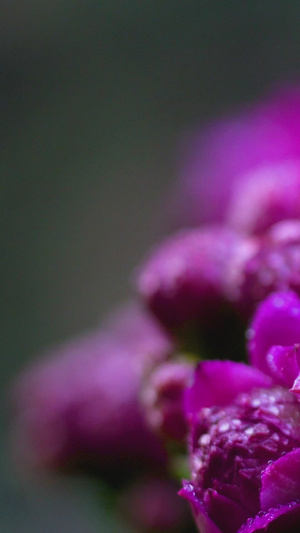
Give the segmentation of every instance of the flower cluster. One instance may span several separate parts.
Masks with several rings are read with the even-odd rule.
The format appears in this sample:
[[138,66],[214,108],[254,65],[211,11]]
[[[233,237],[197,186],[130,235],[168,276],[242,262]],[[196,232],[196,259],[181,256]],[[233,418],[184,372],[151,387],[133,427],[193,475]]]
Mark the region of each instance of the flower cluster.
[[273,294],[259,305],[249,328],[249,355],[253,362],[253,366],[227,361],[205,361],[197,367],[193,384],[185,391],[185,408],[190,427],[189,444],[192,478],[191,482],[186,482],[181,494],[192,503],[200,530],[204,533],[211,531],[229,533],[239,533],[295,531],[300,527],[300,428],[299,380],[300,370],[297,345],[286,346],[286,343],[293,343],[300,330],[300,300],[294,292],[279,292]]
[[[52,351],[20,376],[13,390],[14,419],[12,443],[15,459],[24,469],[72,472],[79,470],[99,478],[110,487],[116,507],[137,530],[146,533],[187,533],[197,526],[200,533],[279,533],[300,531],[300,145],[300,91],[294,88],[283,90],[232,118],[210,125],[207,130],[188,139],[181,157],[181,176],[170,204],[172,213],[170,225],[176,230],[153,249],[138,268],[135,277],[136,298],[97,330]],[[191,504],[195,521],[191,523],[185,499]],[[184,482],[178,498],[178,477],[190,479]]]

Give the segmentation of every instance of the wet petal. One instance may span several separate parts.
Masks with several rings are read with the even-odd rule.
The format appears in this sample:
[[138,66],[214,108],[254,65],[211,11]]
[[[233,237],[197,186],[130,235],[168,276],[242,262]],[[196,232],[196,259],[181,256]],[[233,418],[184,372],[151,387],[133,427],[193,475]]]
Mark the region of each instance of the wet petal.
[[260,512],[255,518],[248,519],[247,523],[242,526],[237,533],[281,533],[285,532],[292,533],[298,533],[300,529],[300,503],[296,502],[292,502],[274,509],[270,509],[264,513]]
[[215,490],[208,490],[205,496],[205,506],[210,517],[213,518],[217,525],[219,525],[223,533],[230,533],[233,531],[237,531],[240,526],[245,522],[249,515],[250,514],[237,503],[227,497],[220,494]]
[[291,387],[295,379],[299,372],[299,368],[296,357],[296,353],[298,349],[298,344],[293,346],[273,346],[270,350],[267,355],[267,363],[269,367],[270,374],[276,382],[283,386]]
[[271,386],[272,381],[269,377],[258,370],[243,363],[237,363],[230,361],[225,361],[216,360],[212,361],[204,361],[199,364],[195,372],[194,381],[191,387],[187,388],[185,395],[185,410],[188,420],[203,407],[218,406],[226,405],[232,402],[240,393],[249,392],[254,388],[267,388]]
[[294,500],[300,496],[300,448],[297,448],[267,466],[262,475],[262,486],[260,498],[262,510],[266,511],[270,508],[286,504]]
[[300,401],[300,373],[299,373],[294,382],[290,390],[290,392],[292,392]]
[[192,485],[188,482],[184,482],[184,485],[179,494],[189,501],[191,504],[194,512],[196,523],[198,527],[200,533],[222,533],[220,529],[216,525],[209,517],[203,505],[197,497],[195,493]]
[[297,295],[291,291],[274,292],[259,305],[250,325],[248,332],[248,347],[250,360],[252,364],[264,372],[269,373],[269,367],[267,361],[267,354],[270,348],[275,345],[289,346],[300,341],[300,301]]

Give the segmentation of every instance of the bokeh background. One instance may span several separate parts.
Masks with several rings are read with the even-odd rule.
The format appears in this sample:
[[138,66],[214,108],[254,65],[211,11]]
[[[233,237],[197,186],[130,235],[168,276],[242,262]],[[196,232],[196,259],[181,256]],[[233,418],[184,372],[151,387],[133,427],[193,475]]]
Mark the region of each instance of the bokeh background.
[[119,532],[126,529],[101,510],[101,497],[94,487],[80,480],[56,481],[37,487],[18,480],[9,460],[6,429],[9,424],[8,393],[13,376],[40,350],[97,324],[107,311],[130,294],[129,278],[134,267],[157,237],[165,199],[176,173],[176,144],[182,132],[258,97],[274,84],[298,80],[300,75],[300,4],[295,0],[253,0],[247,2],[215,0],[144,0],[49,0],[2,2],[0,13],[1,211],[3,219],[2,229],[1,282],[3,291],[1,329],[1,484],[0,488],[1,532],[52,533],[59,531],[76,533]]

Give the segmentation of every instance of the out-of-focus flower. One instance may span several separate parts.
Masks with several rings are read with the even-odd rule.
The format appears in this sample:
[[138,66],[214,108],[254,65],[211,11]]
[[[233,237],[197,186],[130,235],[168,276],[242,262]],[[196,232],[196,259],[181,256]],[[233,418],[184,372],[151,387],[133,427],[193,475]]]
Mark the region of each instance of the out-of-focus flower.
[[[300,92],[298,88],[289,88],[278,91],[260,103],[249,107],[240,114],[214,123],[206,129],[186,140],[181,161],[181,177],[175,196],[174,209],[177,226],[192,226],[208,222],[221,222],[228,221],[246,232],[259,232],[282,218],[300,215],[299,180],[300,136]],[[282,188],[282,183],[290,182],[289,190]]]
[[182,360],[172,361],[163,363],[156,368],[148,378],[142,396],[142,400],[147,420],[154,431],[166,437],[183,442],[187,432],[187,426],[184,411],[184,391],[192,379],[194,368],[194,364],[182,358]]
[[[264,375],[254,368],[248,367],[241,371],[241,367],[246,365],[225,361],[207,361],[206,370],[215,381],[215,387],[210,390],[201,370],[196,374],[194,386],[188,391],[187,414],[191,427],[189,445],[192,478],[190,482],[186,482],[180,494],[191,502],[200,533],[252,533],[257,532],[280,533],[284,531],[297,531],[300,524],[300,406],[295,396],[285,388],[276,385],[269,377]],[[239,375],[249,376],[239,381]],[[261,388],[264,380],[268,388]],[[218,385],[225,382],[224,393],[222,387]]]
[[170,330],[175,330],[188,322],[208,322],[225,301],[224,290],[224,277],[227,266],[238,247],[241,248],[241,239],[238,234],[222,226],[208,226],[197,229],[182,231],[165,241],[152,252],[140,269],[137,282],[139,291],[147,305],[160,321]]
[[137,531],[142,531],[146,533],[175,533],[193,531],[190,514],[188,509],[184,503],[177,495],[179,487],[175,481],[171,481],[166,478],[149,476],[137,481],[120,494],[117,505],[121,513],[131,525],[135,527]]
[[289,160],[267,166],[261,166],[245,176],[236,184],[228,208],[227,223],[232,227],[246,234],[261,234],[273,224],[279,221],[300,216],[300,160]]
[[230,283],[247,259],[257,247],[256,239],[243,237],[225,226],[208,226],[190,230],[183,230],[166,240],[152,252],[140,268],[137,277],[137,284],[139,292],[146,305],[167,330],[175,336],[182,350],[196,352],[203,357],[215,357],[215,353],[219,352],[222,358],[242,359],[244,352],[243,321],[236,311],[237,306],[228,295]]
[[300,294],[300,222],[296,220],[287,220],[276,224],[260,239],[256,241],[256,246],[251,247],[247,256],[236,253],[236,257],[228,266],[227,281],[227,296],[245,316],[250,316],[261,301],[274,291],[293,290]]
[[135,305],[130,305],[117,314],[104,328],[72,341],[50,353],[25,372],[16,383],[14,393],[15,415],[14,432],[14,443],[20,464],[53,469],[92,466],[94,470],[106,471],[114,476],[116,471],[129,471],[142,464],[163,465],[167,459],[161,442],[147,427],[139,400],[142,379],[155,363],[165,360],[171,354],[172,344],[153,319]]

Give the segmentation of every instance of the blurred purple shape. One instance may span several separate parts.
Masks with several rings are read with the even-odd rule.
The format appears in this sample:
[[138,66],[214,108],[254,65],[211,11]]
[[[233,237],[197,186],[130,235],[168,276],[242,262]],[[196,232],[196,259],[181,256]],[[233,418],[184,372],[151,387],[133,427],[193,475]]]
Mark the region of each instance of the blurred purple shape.
[[166,240],[152,252],[141,267],[138,276],[137,283],[140,294],[150,309],[156,316],[168,329],[173,330],[182,326],[189,322],[209,322],[215,313],[225,301],[224,287],[226,270],[236,250],[241,244],[241,238],[234,232],[222,226],[204,226],[203,228],[183,231]]
[[[186,138],[181,150],[180,179],[175,192],[175,199],[172,206],[173,218],[177,226],[193,226],[209,222],[224,222],[232,208],[235,213],[230,215],[237,222],[239,214],[243,219],[244,213],[230,206],[237,185],[243,187],[244,178],[257,170],[300,159],[300,92],[298,87],[281,89],[259,103],[248,106],[241,113],[210,124],[207,128]],[[245,215],[248,217],[247,223],[243,222],[242,229],[249,231],[260,231],[267,224],[264,213],[255,212],[254,197],[249,199]],[[283,196],[283,203],[276,212],[271,198],[269,209],[270,217],[267,223],[271,223],[290,212],[289,217],[294,215],[286,203],[290,199],[299,215],[299,203],[295,203],[295,198]],[[258,218],[254,222],[249,219],[252,210]],[[295,190],[299,191],[299,186]]]
[[245,316],[251,315],[257,304],[274,291],[293,290],[300,295],[300,222],[296,220],[287,220],[274,225],[262,238],[254,241],[255,245],[248,248],[248,253],[237,255],[228,267],[227,286],[227,296]]
[[176,482],[166,478],[152,477],[148,476],[137,481],[128,487],[118,498],[118,506],[122,515],[127,519],[128,523],[136,528],[136,530],[145,533],[163,533],[167,532],[171,533],[175,532],[177,533],[187,531],[191,525],[191,519],[187,507],[177,493],[179,488]]
[[184,411],[184,391],[192,379],[194,369],[194,365],[183,359],[181,360],[166,362],[159,365],[148,378],[143,392],[142,399],[145,410],[145,415],[152,429],[165,437],[180,441],[184,441],[187,431],[187,426]]
[[27,467],[66,469],[78,466],[89,466],[115,475],[117,469],[133,470],[138,465],[164,465],[166,454],[160,441],[147,427],[139,400],[139,395],[143,376],[155,364],[166,359],[172,351],[172,344],[153,319],[134,304],[123,308],[103,328],[76,339],[52,351],[22,374],[15,384],[14,395],[15,418],[14,423],[14,444],[19,463]]
[[233,228],[246,234],[261,234],[275,223],[282,220],[295,218],[300,216],[300,159],[296,160],[285,160],[276,164],[266,165],[260,166],[248,174],[242,177],[236,184],[232,193],[232,196],[228,205],[227,222]]

